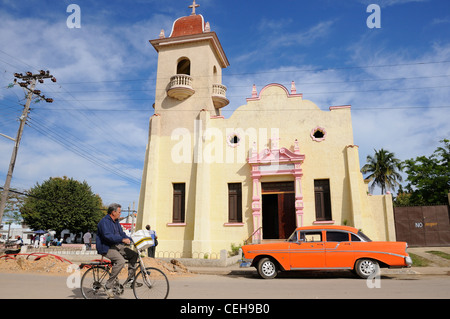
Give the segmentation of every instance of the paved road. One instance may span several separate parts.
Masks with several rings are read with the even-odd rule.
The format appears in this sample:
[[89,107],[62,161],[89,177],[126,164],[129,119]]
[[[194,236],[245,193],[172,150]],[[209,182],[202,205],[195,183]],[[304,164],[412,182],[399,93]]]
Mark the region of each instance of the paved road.
[[[256,276],[224,276],[204,275],[194,278],[188,278],[171,282],[172,291],[170,298],[203,298],[244,299],[248,298],[255,299],[285,299],[348,298],[352,299],[359,298],[381,298],[385,299],[406,298],[431,298],[435,299],[442,298],[450,299],[450,277],[429,276],[420,278],[412,276],[381,277],[379,282],[373,281],[369,284],[364,280],[356,278],[351,274],[342,274],[330,273],[321,278],[312,274],[286,274],[282,277],[272,280],[263,280]],[[196,295],[191,296],[194,290]]]
[[[181,277],[170,280],[170,299],[270,299],[274,298],[293,299],[337,298],[342,299],[368,298],[373,299],[381,298],[386,299],[394,299],[398,298],[407,299],[411,298],[428,299],[450,299],[450,276],[436,275],[423,275],[407,274],[382,276],[379,282],[373,281],[369,288],[366,281],[355,277],[349,273],[329,273],[322,275],[303,273],[287,273],[273,280],[263,280],[258,278],[254,272],[232,272],[226,275],[199,274],[188,277]],[[10,274],[0,273],[0,299],[82,299],[79,288],[68,288],[67,283],[67,276],[36,275],[30,274]],[[130,289],[124,297],[133,298]]]

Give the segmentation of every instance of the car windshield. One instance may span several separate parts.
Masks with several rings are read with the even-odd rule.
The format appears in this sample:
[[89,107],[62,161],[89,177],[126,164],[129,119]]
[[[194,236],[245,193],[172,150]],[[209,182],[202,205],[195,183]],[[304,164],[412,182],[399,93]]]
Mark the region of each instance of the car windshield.
[[370,238],[360,231],[358,231],[358,236],[362,239],[367,242],[371,242],[372,240]]
[[297,240],[297,231],[294,231],[291,235],[287,240],[289,242],[296,242]]

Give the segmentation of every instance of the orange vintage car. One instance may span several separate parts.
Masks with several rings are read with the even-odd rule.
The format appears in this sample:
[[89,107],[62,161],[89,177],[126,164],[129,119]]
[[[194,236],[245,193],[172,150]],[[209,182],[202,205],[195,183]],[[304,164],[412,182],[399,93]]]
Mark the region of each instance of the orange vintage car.
[[408,246],[406,242],[378,242],[372,241],[360,231],[355,228],[346,226],[309,226],[297,228],[286,241],[269,243],[244,245],[242,248],[243,256],[241,267],[247,267],[254,266],[262,278],[268,279],[275,278],[279,271],[302,270],[352,270],[362,278],[372,278],[379,273],[380,267],[398,268],[411,267],[412,261],[406,250]]

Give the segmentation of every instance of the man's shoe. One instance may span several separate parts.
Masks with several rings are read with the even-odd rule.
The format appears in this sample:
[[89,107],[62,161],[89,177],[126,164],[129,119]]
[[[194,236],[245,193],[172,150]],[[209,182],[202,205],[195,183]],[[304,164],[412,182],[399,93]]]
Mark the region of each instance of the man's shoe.
[[[132,288],[134,283],[134,279],[130,279],[126,280],[126,281],[123,286],[126,288]],[[138,287],[140,287],[144,284],[137,282],[136,285]]]
[[113,289],[111,288],[106,288],[105,291],[108,298],[114,298],[115,295]]

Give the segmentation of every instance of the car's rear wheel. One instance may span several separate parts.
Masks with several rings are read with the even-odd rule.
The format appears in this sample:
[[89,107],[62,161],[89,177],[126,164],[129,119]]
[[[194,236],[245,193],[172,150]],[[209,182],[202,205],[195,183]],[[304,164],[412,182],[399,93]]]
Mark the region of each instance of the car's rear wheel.
[[277,273],[277,266],[274,261],[269,258],[263,258],[258,262],[258,266],[257,269],[260,276],[265,279],[272,279],[276,277]]
[[379,275],[380,269],[378,262],[374,260],[370,259],[361,259],[356,262],[355,267],[355,271],[358,276],[364,279],[370,278],[374,278],[375,276]]

